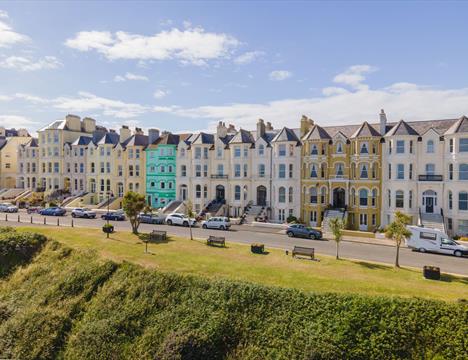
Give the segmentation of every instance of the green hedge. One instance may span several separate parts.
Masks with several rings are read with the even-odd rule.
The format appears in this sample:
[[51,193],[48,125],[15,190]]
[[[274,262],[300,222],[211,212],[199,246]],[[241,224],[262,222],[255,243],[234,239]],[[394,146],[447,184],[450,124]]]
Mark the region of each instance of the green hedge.
[[467,359],[468,307],[463,304],[447,303],[415,299],[384,298],[329,294],[315,294],[230,281],[214,281],[196,277],[162,273],[126,263],[120,265],[102,261],[93,253],[71,250],[50,241],[40,255],[27,267],[17,271],[0,284],[0,354],[5,357],[28,359],[261,359]]
[[15,268],[29,262],[34,255],[38,252],[46,241],[46,237],[42,235],[33,233],[17,233],[15,229],[11,227],[0,227],[0,278],[7,276]]

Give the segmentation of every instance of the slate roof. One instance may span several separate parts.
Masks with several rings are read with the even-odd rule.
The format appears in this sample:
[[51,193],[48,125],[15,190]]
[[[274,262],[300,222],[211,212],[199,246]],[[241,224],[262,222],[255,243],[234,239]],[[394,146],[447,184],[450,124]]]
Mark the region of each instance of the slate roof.
[[193,140],[191,136],[190,140],[190,144],[214,144],[214,136],[213,134],[209,134],[202,132],[199,133],[194,135]]
[[296,134],[294,130],[286,127],[283,127],[276,135],[272,140],[272,142],[291,141],[295,141],[299,143],[300,141]]
[[253,136],[252,136],[251,132],[248,131],[243,129],[240,129],[234,136],[230,141],[230,143],[248,143],[253,144],[255,141]]
[[303,140],[323,140],[323,139],[327,140],[331,139],[330,135],[328,133],[325,129],[318,125],[314,125],[303,138]]
[[14,137],[18,136],[18,131],[14,128],[10,128],[12,129],[5,129],[5,136],[8,137]]
[[386,136],[403,135],[408,135],[417,136],[419,135],[414,128],[409,125],[404,120],[400,120],[397,124],[392,127],[391,130],[386,133]]
[[117,145],[119,143],[120,135],[114,132],[106,132],[96,143],[96,145],[100,145],[107,144]]
[[176,134],[168,133],[163,135],[157,139],[151,144],[148,145],[148,148],[152,149],[153,148],[157,148],[157,146],[162,144],[167,145],[178,145],[180,141],[185,141],[189,136],[190,138],[191,134]]
[[7,141],[6,137],[2,136],[1,138],[0,136],[0,149],[1,149],[7,144],[8,140]]
[[87,145],[93,140],[92,137],[86,136],[80,136],[72,143],[70,144],[73,146],[83,145]]
[[148,146],[148,137],[147,135],[139,134],[134,134],[124,141],[122,144],[123,147],[134,146],[141,146],[145,147]]
[[379,137],[381,136],[379,132],[372,126],[367,122],[365,121],[358,129],[352,136],[351,134],[351,138],[366,137]]
[[468,118],[465,116],[463,116],[455,122],[445,133],[446,134],[465,133],[467,133],[468,131]]

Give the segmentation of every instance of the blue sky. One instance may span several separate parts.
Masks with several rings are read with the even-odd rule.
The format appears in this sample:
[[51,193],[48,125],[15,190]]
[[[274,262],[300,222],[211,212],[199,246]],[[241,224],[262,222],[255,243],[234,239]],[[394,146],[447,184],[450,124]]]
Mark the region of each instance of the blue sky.
[[212,129],[217,121],[232,122],[244,128],[253,128],[259,116],[277,126],[297,126],[302,113],[324,125],[376,121],[381,108],[385,109],[390,120],[421,120],[468,115],[468,40],[465,17],[468,12],[468,3],[456,2],[198,2],[0,2],[0,124],[6,126],[25,126],[34,130],[69,113],[97,118],[98,122],[112,128],[125,124],[146,128],[153,127],[175,131]]

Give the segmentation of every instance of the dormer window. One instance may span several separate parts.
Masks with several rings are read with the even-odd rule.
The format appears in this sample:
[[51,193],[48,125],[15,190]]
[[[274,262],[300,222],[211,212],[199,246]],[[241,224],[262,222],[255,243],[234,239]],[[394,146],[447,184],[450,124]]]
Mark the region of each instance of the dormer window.
[[343,153],[343,144],[340,142],[338,142],[336,146],[336,153],[340,154]]
[[263,156],[264,154],[264,145],[262,144],[260,144],[258,148],[258,154],[259,156]]
[[434,153],[434,141],[432,140],[428,140],[426,146],[426,152],[429,153]]
[[396,153],[399,154],[403,154],[405,151],[405,141],[403,140],[397,140],[396,145]]
[[366,143],[361,143],[360,152],[362,154],[367,154],[369,153],[368,148],[368,144]]
[[181,148],[180,151],[180,157],[185,157],[185,152],[186,152],[185,148]]
[[316,144],[313,144],[311,150],[311,155],[318,155],[318,149]]
[[278,151],[278,156],[282,157],[286,156],[286,146],[285,144],[281,144],[280,146],[279,144]]

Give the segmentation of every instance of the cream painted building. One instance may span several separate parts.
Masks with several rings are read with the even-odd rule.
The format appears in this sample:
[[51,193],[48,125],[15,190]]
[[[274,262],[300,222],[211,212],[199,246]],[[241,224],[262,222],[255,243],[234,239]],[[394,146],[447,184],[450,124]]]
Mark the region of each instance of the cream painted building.
[[17,175],[19,167],[18,154],[19,146],[28,142],[32,139],[26,129],[5,129],[4,127],[0,127],[0,189],[9,188],[17,188]]

